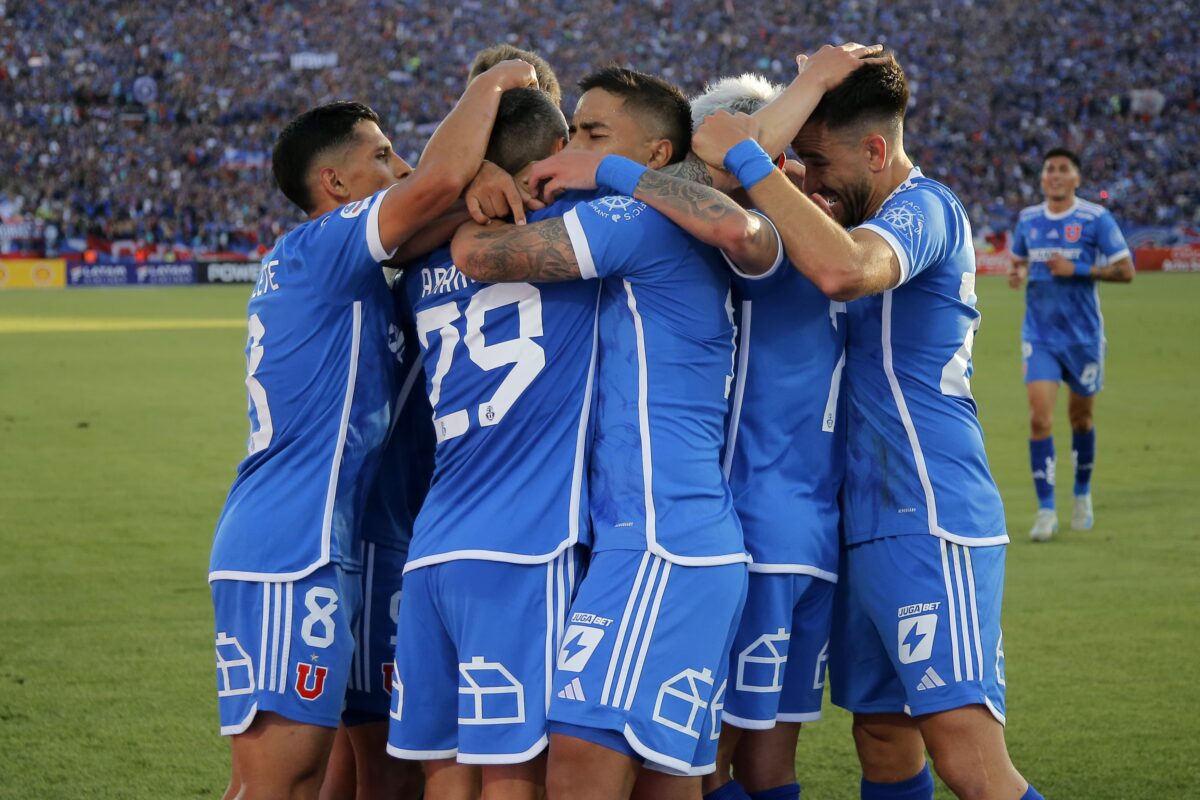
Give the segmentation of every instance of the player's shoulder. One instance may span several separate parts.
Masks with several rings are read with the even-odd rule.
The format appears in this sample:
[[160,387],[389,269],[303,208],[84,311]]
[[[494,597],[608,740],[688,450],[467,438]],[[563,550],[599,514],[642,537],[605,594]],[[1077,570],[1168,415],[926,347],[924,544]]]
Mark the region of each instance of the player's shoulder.
[[1021,209],[1018,216],[1018,221],[1026,222],[1039,217],[1044,216],[1046,208],[1044,202],[1027,206]]
[[1094,220],[1110,215],[1109,210],[1098,204],[1082,199],[1078,199],[1077,202],[1075,212],[1078,217],[1085,220]]
[[902,205],[906,203],[917,203],[928,211],[938,208],[948,209],[965,215],[965,210],[956,193],[943,183],[922,173],[919,168],[914,167],[906,179],[894,190],[881,207],[881,212],[891,206]]

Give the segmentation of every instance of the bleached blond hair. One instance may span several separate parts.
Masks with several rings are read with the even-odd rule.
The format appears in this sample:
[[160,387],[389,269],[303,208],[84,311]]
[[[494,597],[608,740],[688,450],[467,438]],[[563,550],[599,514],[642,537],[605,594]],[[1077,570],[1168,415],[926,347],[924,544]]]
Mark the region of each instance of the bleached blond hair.
[[736,77],[726,77],[706,86],[704,92],[691,100],[693,127],[698,126],[704,118],[719,110],[735,113],[739,112],[751,114],[776,98],[783,90],[783,86],[772,83],[763,76],[751,73],[745,73]]

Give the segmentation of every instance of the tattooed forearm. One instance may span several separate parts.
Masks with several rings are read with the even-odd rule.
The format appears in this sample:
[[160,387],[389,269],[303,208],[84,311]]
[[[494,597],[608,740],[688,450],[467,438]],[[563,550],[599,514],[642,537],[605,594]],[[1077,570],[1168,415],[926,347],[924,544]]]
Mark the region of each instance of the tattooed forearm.
[[1096,265],[1091,268],[1091,277],[1096,280],[1112,282],[1129,282],[1133,279],[1134,269],[1131,259],[1127,257],[1114,262],[1103,265]]
[[688,181],[709,186],[713,186],[713,178],[708,166],[693,153],[689,153],[683,161],[669,165],[661,169],[661,173]]
[[551,219],[522,226],[506,225],[498,226],[467,226],[456,234],[453,247],[455,264],[462,273],[475,280],[488,283],[529,281],[534,282],[567,281],[581,277],[574,251],[563,222],[559,219]]

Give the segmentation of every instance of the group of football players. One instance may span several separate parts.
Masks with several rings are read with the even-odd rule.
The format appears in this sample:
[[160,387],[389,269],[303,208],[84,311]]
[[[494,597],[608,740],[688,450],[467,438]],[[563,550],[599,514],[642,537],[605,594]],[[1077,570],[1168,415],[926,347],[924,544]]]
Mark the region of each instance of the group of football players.
[[221,732],[232,737],[231,797],[622,798],[799,798],[795,754],[801,725],[819,718],[828,666],[833,702],[853,712],[863,798],[932,798],[929,759],[959,798],[1039,798],[1006,753],[1001,602],[1007,532],[970,389],[972,341],[978,326],[972,227],[954,192],[914,167],[903,146],[909,90],[900,64],[880,47],[848,44],[797,57],[797,78],[783,88],[751,75],[719,81],[692,102],[662,78],[614,66],[584,76],[570,125],[561,112],[558,79],[537,55],[500,46],[479,54],[467,88],[412,168],[394,154],[374,112],[360,103],[338,102],[304,112],[281,132],[272,157],[278,187],[310,217],[267,254],[250,300],[246,357],[251,439],[218,524],[211,565]]

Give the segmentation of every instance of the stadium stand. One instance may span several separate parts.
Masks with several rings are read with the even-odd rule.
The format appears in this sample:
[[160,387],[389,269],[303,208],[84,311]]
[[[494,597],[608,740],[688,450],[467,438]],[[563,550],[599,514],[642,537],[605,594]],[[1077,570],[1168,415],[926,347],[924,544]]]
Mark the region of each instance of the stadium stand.
[[568,112],[576,101],[571,85],[589,68],[614,60],[660,73],[694,93],[712,78],[750,70],[784,82],[794,73],[790,53],[829,41],[881,38],[903,58],[914,88],[908,140],[915,160],[962,191],[978,233],[1008,229],[1018,208],[1037,201],[1037,154],[1058,143],[1082,152],[1088,198],[1106,203],[1124,226],[1200,227],[1200,128],[1200,32],[1188,0],[1110,4],[1101,12],[1088,0],[846,2],[822,0],[784,6],[735,0],[652,0],[648,2],[394,2],[333,0],[285,2],[69,0],[52,4],[0,0],[0,217],[4,249],[76,250],[88,237],[174,244],[198,250],[254,250],[297,221],[269,178],[269,149],[280,123],[306,107],[337,98],[363,99],[379,111],[399,153],[414,162],[426,138],[457,96],[474,52],[503,38],[542,53],[560,73]]

